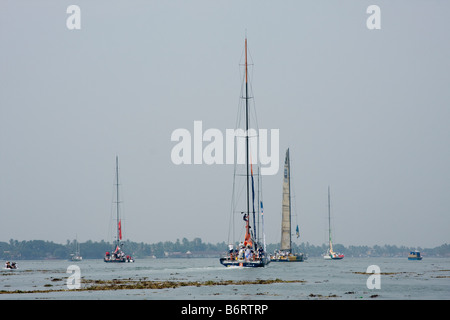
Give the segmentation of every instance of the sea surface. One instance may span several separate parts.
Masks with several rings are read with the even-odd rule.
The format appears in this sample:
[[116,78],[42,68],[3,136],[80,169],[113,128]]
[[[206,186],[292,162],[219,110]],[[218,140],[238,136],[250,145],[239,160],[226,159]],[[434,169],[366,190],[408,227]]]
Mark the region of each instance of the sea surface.
[[[138,259],[133,263],[104,263],[101,259],[76,262],[60,260],[18,261],[19,270],[0,270],[0,300],[44,299],[73,300],[95,300],[99,299],[120,300],[248,300],[370,300],[374,299],[405,300],[450,300],[450,258],[425,258],[421,261],[410,261],[405,258],[358,258],[346,257],[342,260],[332,261],[316,257],[311,257],[303,262],[289,263],[271,262],[266,268],[225,268],[219,262],[218,258],[152,259]],[[85,289],[92,284],[92,280],[125,280],[172,281],[176,282],[193,281],[214,283],[224,280],[240,281],[265,280],[296,280],[301,282],[289,282],[265,284],[240,284],[187,286],[173,288],[151,289],[95,290],[84,290],[68,289],[67,280],[73,273],[67,273],[67,268],[72,265],[78,266],[80,271],[80,288]],[[374,278],[377,274],[367,272],[368,267],[374,265],[379,267],[378,281]],[[372,286],[379,283],[379,289]]]

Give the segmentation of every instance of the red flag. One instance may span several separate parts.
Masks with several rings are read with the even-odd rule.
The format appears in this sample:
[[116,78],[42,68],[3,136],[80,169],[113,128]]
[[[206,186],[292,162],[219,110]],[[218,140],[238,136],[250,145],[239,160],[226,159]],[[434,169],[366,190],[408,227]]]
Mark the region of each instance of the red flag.
[[122,240],[121,224],[121,220],[119,220],[118,224],[119,236],[119,240]]

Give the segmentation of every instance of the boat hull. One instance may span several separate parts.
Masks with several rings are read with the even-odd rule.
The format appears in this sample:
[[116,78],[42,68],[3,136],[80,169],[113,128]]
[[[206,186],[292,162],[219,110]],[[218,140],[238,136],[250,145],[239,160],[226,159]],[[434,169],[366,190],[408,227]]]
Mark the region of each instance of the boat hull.
[[220,258],[220,263],[225,266],[228,267],[248,267],[253,268],[260,267],[264,267],[270,263],[270,260],[266,258],[255,260],[232,260],[228,258]]
[[344,255],[338,255],[334,256],[326,255],[323,258],[326,260],[340,260],[344,258]]
[[288,256],[278,256],[280,257],[275,256],[270,258],[270,261],[273,262],[301,262],[305,260],[303,255],[292,255]]
[[408,256],[408,260],[422,260],[422,257],[419,251],[411,251],[409,255]]
[[112,259],[114,260],[104,258],[104,262],[109,263],[131,263],[135,261],[131,259]]

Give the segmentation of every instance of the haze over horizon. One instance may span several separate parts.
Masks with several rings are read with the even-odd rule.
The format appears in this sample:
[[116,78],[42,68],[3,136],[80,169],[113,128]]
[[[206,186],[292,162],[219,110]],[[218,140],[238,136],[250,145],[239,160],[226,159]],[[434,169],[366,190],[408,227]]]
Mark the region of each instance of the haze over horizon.
[[[450,125],[450,43],[448,39],[450,2],[432,1],[310,1],[263,2],[259,1],[112,1],[13,1],[3,0],[0,6],[0,241],[42,240],[64,243],[77,237],[79,241],[111,241],[111,219],[113,208],[115,157],[119,157],[121,197],[124,220],[124,238],[136,242],[152,243],[197,238],[210,243],[227,241],[233,174],[233,165],[176,165],[171,161],[172,131],[183,127],[194,134],[194,121],[202,121],[203,129],[215,128],[224,133],[235,126],[242,78],[241,61],[246,34],[252,62],[252,83],[259,128],[280,130],[278,174],[263,176],[263,187],[266,242],[280,242],[282,179],[285,150],[290,149],[295,208],[294,224],[299,224],[300,236],[296,243],[325,244],[328,236],[327,187],[331,187],[333,243],[346,245],[389,245],[430,248],[449,243],[450,209]],[[77,4],[81,10],[81,30],[69,30],[66,25],[68,5]],[[365,24],[370,15],[365,11],[373,3],[381,8],[381,30],[369,30]]]

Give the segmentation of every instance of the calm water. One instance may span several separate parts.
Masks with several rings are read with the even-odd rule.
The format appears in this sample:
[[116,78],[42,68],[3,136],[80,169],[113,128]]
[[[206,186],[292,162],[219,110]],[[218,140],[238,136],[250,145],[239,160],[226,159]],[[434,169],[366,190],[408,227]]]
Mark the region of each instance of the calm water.
[[[347,258],[337,261],[326,261],[321,258],[309,258],[306,262],[294,263],[271,263],[265,268],[246,269],[234,268],[226,268],[219,264],[218,259],[142,259],[130,264],[106,264],[101,259],[76,262],[58,260],[40,261],[18,261],[19,270],[0,270],[0,290],[13,291],[52,290],[67,289],[67,266],[78,265],[81,271],[81,286],[84,288],[83,279],[98,280],[129,279],[188,281],[252,280],[265,279],[302,280],[302,283],[279,283],[264,285],[253,285],[193,286],[164,289],[146,289],[98,291],[83,291],[69,290],[62,292],[0,294],[0,299],[89,299],[143,299],[232,300],[236,299],[279,300],[329,299],[333,300],[378,299],[410,300],[419,299],[429,299],[446,300],[450,299],[450,258],[425,258],[421,261],[409,261],[405,258]],[[368,289],[366,283],[370,274],[365,274],[369,265],[376,265],[380,268],[381,289]]]

